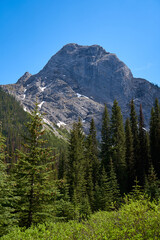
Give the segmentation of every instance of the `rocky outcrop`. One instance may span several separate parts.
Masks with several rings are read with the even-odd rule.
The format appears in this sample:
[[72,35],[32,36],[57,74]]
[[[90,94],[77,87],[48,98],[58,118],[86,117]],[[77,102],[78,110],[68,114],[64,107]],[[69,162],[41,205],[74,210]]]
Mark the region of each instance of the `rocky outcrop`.
[[129,102],[133,97],[137,111],[141,102],[147,126],[148,125],[150,116],[150,111],[156,96],[160,99],[160,88],[143,79],[138,78],[134,78],[130,70],[123,62],[118,59],[116,55],[105,51],[103,48],[97,45],[89,46],[82,46],[75,44],[68,44],[52,57],[41,71],[34,75],[26,73],[18,80],[16,84],[7,85],[3,86],[3,89],[16,97],[23,104],[24,109],[28,111],[32,109],[37,97],[39,104],[39,109],[46,114],[45,118],[51,122],[56,123],[59,127],[62,126],[68,129],[72,126],[73,122],[77,120],[79,116],[82,119],[84,127],[87,131],[92,116],[95,120],[98,130],[100,130],[101,124],[101,115],[104,107],[104,103],[106,103],[110,112],[114,99],[117,99],[122,110],[125,119],[129,114]]

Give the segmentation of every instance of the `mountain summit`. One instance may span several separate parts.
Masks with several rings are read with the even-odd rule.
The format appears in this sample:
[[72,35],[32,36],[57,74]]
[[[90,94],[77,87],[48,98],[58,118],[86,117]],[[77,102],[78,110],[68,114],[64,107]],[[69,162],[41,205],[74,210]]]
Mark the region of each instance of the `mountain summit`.
[[72,125],[74,121],[77,121],[79,116],[82,120],[85,128],[87,129],[91,118],[94,118],[97,126],[100,130],[101,115],[104,107],[104,103],[106,103],[110,112],[114,99],[117,99],[122,110],[124,117],[129,116],[129,103],[133,97],[134,100],[137,111],[138,111],[140,103],[142,103],[146,124],[149,124],[150,112],[151,108],[156,97],[160,100],[160,88],[141,78],[134,78],[131,71],[115,54],[107,52],[99,45],[83,46],[74,43],[66,45],[52,57],[40,72],[34,75],[26,73],[18,80],[16,84],[4,85],[2,86],[4,90],[15,96],[23,105],[25,110],[28,111],[33,108],[37,96],[39,103],[39,109],[46,113],[46,121],[54,123],[60,127],[62,125],[69,129]]

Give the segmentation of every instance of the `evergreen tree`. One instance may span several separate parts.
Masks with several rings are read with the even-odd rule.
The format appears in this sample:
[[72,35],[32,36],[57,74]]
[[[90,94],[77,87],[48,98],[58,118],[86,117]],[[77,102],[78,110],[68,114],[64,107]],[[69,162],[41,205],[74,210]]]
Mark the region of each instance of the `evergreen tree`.
[[146,145],[146,159],[147,159],[145,167],[146,167],[145,172],[147,175],[151,166],[152,164],[153,166],[151,159],[150,144],[149,132],[146,132],[146,139],[145,137]]
[[103,167],[100,180],[99,181],[99,185],[97,182],[95,189],[95,202],[94,204],[95,210],[104,210],[108,211],[118,206],[120,202],[120,196],[121,198],[119,186],[113,164],[112,160],[110,159],[109,167],[109,171],[107,174],[106,172],[104,168],[105,167]]
[[124,131],[123,122],[121,111],[117,101],[115,100],[112,108],[111,127],[110,129],[111,133],[111,144],[112,148],[111,151],[113,163],[120,188],[122,193],[126,191],[126,171],[125,152],[125,135]]
[[129,118],[126,119],[125,128],[125,140],[126,152],[126,156],[125,154],[126,158],[127,172],[127,180],[128,178],[127,184],[128,182],[127,186],[128,186],[127,188],[128,192],[130,191],[134,183],[135,171],[134,159],[133,146],[133,138],[131,130],[130,122]]
[[61,149],[60,150],[59,156],[58,169],[58,179],[63,179],[65,178],[66,170],[67,158],[66,154],[67,155],[66,151]]
[[139,124],[139,142],[140,146],[139,151],[139,161],[137,163],[137,175],[140,185],[142,185],[143,187],[144,183],[145,173],[147,173],[148,169],[147,169],[149,164],[148,153],[149,150],[147,148],[147,136],[144,124],[144,119],[142,110],[142,106],[140,103],[140,107]]
[[79,122],[73,124],[73,129],[72,129],[69,143],[68,154],[68,159],[66,172],[67,182],[69,186],[69,194],[72,202],[74,202],[75,206],[81,204],[86,196],[87,196],[86,191],[86,182],[85,178],[86,168],[85,156],[84,135],[81,122],[79,119]]
[[117,178],[114,167],[112,160],[111,158],[110,160],[110,165],[109,180],[110,192],[111,190],[110,197],[111,195],[110,200],[111,202],[118,207],[118,206],[120,202],[120,196],[121,198],[119,186],[117,179]]
[[53,160],[51,154],[50,149],[43,147],[45,143],[41,137],[44,133],[44,130],[42,128],[42,118],[38,110],[38,105],[37,102],[35,108],[31,116],[31,121],[27,125],[28,133],[25,139],[26,143],[24,144],[25,148],[25,151],[18,151],[17,153],[18,157],[17,164],[15,164],[14,173],[16,184],[16,196],[20,197],[17,202],[16,209],[19,221],[19,225],[29,227],[33,224],[43,222],[47,219],[53,217],[54,205],[55,196],[57,193],[55,186],[55,179],[54,181],[52,166],[53,168]]
[[94,210],[109,210],[111,208],[112,196],[112,192],[111,185],[109,181],[110,180],[106,173],[105,169],[103,167],[99,184],[97,182],[95,189],[94,196],[95,200],[94,205]]
[[136,113],[133,99],[132,98],[130,106],[131,109],[130,114],[130,118],[131,128],[133,139],[133,152],[134,158],[135,174],[134,179],[136,178],[137,174],[137,167],[139,160],[139,143],[138,128],[138,124],[137,117]]
[[109,121],[109,116],[107,108],[107,106],[105,105],[103,114],[102,118],[102,122],[101,137],[101,160],[102,170],[104,166],[106,172],[110,171],[109,170],[110,153],[110,138]]
[[88,160],[91,166],[92,177],[93,187],[95,187],[95,185],[99,178],[99,173],[100,163],[98,157],[98,145],[96,135],[96,130],[94,121],[92,118],[90,125],[89,135],[88,136],[86,142],[86,157]]
[[11,182],[8,175],[7,174],[6,170],[6,166],[4,162],[6,154],[5,153],[6,146],[5,145],[5,139],[2,135],[1,130],[0,133],[0,237],[8,232],[15,223],[16,221],[15,217],[13,213],[14,212],[13,205],[13,193],[12,188],[13,182]]
[[140,199],[144,198],[144,192],[142,188],[142,186],[140,186],[138,181],[136,176],[134,183],[134,184],[131,191],[126,197],[126,201],[128,202],[128,200],[131,201],[129,200],[134,201],[132,200],[136,201]]
[[160,157],[159,159],[160,153],[160,106],[158,100],[158,99],[155,100],[154,109],[153,107],[151,112],[150,129],[150,138],[151,156],[154,168],[156,171],[159,179],[160,177]]
[[159,199],[160,191],[160,180],[158,179],[153,166],[152,164],[149,170],[149,172],[146,178],[145,179],[145,184],[144,188],[145,192],[150,198],[151,200],[155,199],[157,200]]

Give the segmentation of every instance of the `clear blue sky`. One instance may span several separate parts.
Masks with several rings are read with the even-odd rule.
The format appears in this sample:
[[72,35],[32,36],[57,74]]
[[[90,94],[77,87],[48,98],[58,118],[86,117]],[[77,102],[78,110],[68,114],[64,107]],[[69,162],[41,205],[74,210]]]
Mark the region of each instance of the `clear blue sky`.
[[81,45],[89,45],[98,44],[110,52],[116,53],[119,58],[126,63],[135,77],[142,77],[160,86],[160,0],[0,0],[0,84],[15,83],[27,70],[32,74],[36,74],[59,49],[67,43],[77,43]]

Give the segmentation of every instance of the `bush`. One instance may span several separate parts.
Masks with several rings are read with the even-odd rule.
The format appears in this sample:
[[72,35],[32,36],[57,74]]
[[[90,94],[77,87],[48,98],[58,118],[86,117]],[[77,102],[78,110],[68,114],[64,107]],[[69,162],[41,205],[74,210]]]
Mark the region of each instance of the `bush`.
[[89,220],[80,222],[74,221],[55,223],[52,222],[44,224],[40,224],[35,227],[34,226],[24,231],[18,227],[7,235],[1,238],[3,240],[25,240],[31,239],[42,240],[54,240],[77,239],[86,240],[90,239],[103,240],[101,239],[107,240],[107,239],[111,240],[132,239],[136,240],[147,239],[160,239],[160,229],[159,225],[160,213],[160,203],[151,202],[144,198],[140,200],[131,200],[127,203],[122,206],[119,211],[107,212],[108,211],[94,213]]

